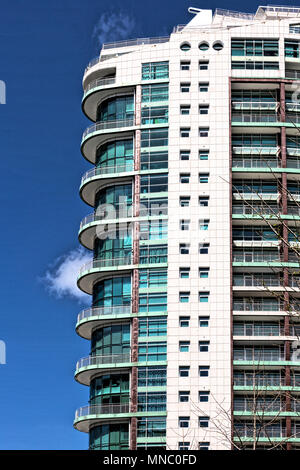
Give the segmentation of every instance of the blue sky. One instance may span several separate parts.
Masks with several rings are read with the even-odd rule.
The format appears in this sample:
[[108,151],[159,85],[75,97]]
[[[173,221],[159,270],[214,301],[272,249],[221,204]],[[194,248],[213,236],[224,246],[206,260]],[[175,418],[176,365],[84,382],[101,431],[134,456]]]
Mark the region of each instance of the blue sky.
[[[72,270],[82,262],[85,255],[78,252],[77,233],[80,220],[92,210],[79,199],[78,190],[81,174],[90,168],[79,153],[81,132],[89,123],[80,110],[82,73],[87,62],[99,53],[99,39],[107,42],[115,39],[167,35],[174,25],[188,22],[191,17],[187,11],[187,7],[242,9],[239,1],[195,2],[180,0],[154,0],[150,2],[145,0],[100,1],[92,0],[0,0],[0,56],[1,60],[0,79],[5,81],[7,88],[7,105],[0,105],[1,187],[2,226],[1,233],[1,284],[2,292],[0,330],[0,340],[5,341],[7,349],[7,365],[0,365],[0,449],[87,449],[88,436],[72,429],[75,408],[88,404],[88,388],[74,382],[73,375],[76,360],[89,354],[89,342],[78,337],[74,330],[76,316],[84,305],[85,299],[78,296],[73,286]],[[243,7],[243,11],[256,11],[257,3],[249,0]],[[280,0],[279,4],[290,5],[297,3]]]

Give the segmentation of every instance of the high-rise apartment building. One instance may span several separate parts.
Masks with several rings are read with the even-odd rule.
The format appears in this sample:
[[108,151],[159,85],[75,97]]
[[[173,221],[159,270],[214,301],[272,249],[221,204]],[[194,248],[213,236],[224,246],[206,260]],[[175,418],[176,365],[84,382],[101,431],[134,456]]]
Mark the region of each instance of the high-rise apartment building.
[[291,449],[300,446],[300,363],[297,359],[299,275],[299,259],[297,255],[300,215],[300,106],[297,95],[300,84],[300,7],[259,7],[256,14],[190,9],[195,15],[189,24],[176,27],[170,37],[130,40],[103,45],[100,56],[89,64],[84,73],[82,110],[93,124],[84,131],[81,146],[82,155],[94,166],[81,179],[80,196],[94,211],[81,222],[79,237],[81,244],[93,252],[93,260],[81,269],[78,278],[78,287],[92,296],[92,306],[79,314],[76,328],[79,335],[91,342],[90,355],[77,363],[75,378],[90,389],[89,405],[77,410],[74,427],[89,434],[90,449],[226,449],[258,447]]

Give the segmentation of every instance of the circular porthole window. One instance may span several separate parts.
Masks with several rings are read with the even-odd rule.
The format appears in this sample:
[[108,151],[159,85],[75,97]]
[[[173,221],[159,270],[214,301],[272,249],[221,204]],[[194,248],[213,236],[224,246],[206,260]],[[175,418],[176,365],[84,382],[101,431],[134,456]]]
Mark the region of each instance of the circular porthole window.
[[209,44],[206,42],[202,42],[199,44],[199,48],[201,51],[205,51],[209,49]]
[[187,42],[185,42],[181,44],[180,47],[181,50],[187,52],[185,51],[189,51],[191,49],[191,45]]
[[214,50],[219,51],[223,49],[223,47],[224,47],[222,42],[221,41],[217,41],[212,45],[214,46],[212,46]]

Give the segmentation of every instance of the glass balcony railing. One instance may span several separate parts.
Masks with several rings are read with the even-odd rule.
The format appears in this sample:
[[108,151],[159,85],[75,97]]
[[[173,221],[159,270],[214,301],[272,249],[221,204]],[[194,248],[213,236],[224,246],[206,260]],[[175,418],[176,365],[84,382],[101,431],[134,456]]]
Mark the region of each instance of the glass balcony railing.
[[245,399],[243,398],[234,400],[234,404],[233,408],[235,412],[240,412],[265,413],[285,411],[286,409],[286,404],[284,401],[273,399],[270,400],[266,397],[265,399],[257,398],[257,400]]
[[[279,374],[268,374],[264,375],[260,374],[256,374],[252,375],[249,373],[246,375],[234,376],[234,386],[239,387],[268,387],[285,386],[285,378],[280,376]],[[300,384],[300,376],[299,378],[299,386]]]
[[109,316],[116,315],[130,315],[131,313],[131,305],[118,305],[114,306],[91,307],[87,309],[82,310],[78,315],[77,319],[77,323],[79,323],[85,320],[88,320],[93,317]]
[[246,349],[240,349],[238,350],[234,349],[233,354],[233,360],[236,361],[282,361],[286,359],[283,352],[279,350],[274,350],[254,349],[248,348]]
[[82,407],[76,410],[75,416],[75,420],[85,417],[93,415],[117,414],[129,413],[130,409],[130,403],[114,403],[112,404],[108,404],[90,405]]
[[233,334],[236,336],[284,336],[285,332],[284,333],[284,328],[280,325],[261,325],[241,324],[234,324],[233,329]]
[[264,252],[266,253],[260,252],[233,252],[233,262],[243,262],[247,263],[258,262],[280,262],[281,260],[278,252],[270,253]]
[[284,305],[279,302],[271,300],[269,301],[260,301],[252,300],[254,301],[240,300],[234,300],[233,303],[233,310],[236,311],[277,311],[284,310]]
[[82,177],[81,182],[81,187],[88,180],[91,178],[98,176],[103,176],[109,174],[121,173],[125,172],[129,172],[133,171],[134,167],[134,165],[133,161],[129,161],[124,164],[118,164],[111,166],[106,166],[96,167],[86,172]]
[[300,79],[300,70],[290,70],[286,69],[285,73],[285,77],[287,78],[291,78],[296,80]]
[[104,365],[128,363],[131,361],[130,354],[131,353],[124,353],[126,354],[121,354],[90,356],[81,359],[77,362],[76,367],[76,373],[77,373],[82,369],[88,367],[95,367]]
[[287,168],[292,168],[299,169],[300,167],[300,159],[293,159],[287,158]]
[[280,163],[279,160],[275,159],[259,159],[247,158],[239,159],[233,158],[232,163],[232,167],[235,168],[275,168],[280,167]]
[[258,425],[256,429],[254,429],[253,423],[244,423],[246,424],[239,423],[235,423],[234,426],[234,434],[237,439],[244,438],[249,438],[254,439],[256,435],[256,439],[258,440],[261,438],[266,438],[269,440],[273,438],[286,438],[286,427],[277,426],[273,425],[274,426],[268,425],[262,426]]
[[286,116],[286,121],[287,123],[298,124],[300,123],[300,115],[296,113],[287,113]]
[[111,85],[115,84],[116,80],[116,78],[114,77],[109,77],[111,78],[106,78],[98,79],[94,80],[87,85],[84,89],[84,94],[86,94],[92,89],[99,87]]
[[263,275],[259,273],[253,275],[251,273],[247,274],[234,274],[233,279],[233,286],[236,287],[266,287],[264,286],[271,287],[278,287],[283,285],[281,279],[279,275],[273,274],[268,275],[268,274]]
[[294,112],[300,112],[300,103],[298,103],[294,101],[287,101],[286,99],[285,106],[287,111]]
[[113,121],[106,121],[98,122],[88,127],[84,132],[82,136],[82,141],[86,139],[87,136],[94,133],[99,131],[110,130],[114,129],[121,128],[131,127],[135,125],[135,119],[133,116],[133,118],[117,120]]
[[275,101],[232,101],[232,106],[233,110],[249,110],[253,111],[258,110],[273,111],[277,109],[278,109],[279,105],[280,104]]
[[277,146],[273,146],[253,145],[249,146],[245,145],[233,145],[232,149],[234,154],[253,155],[275,155],[279,153],[280,148]]
[[233,113],[232,116],[232,122],[253,123],[271,123],[278,122],[279,120],[278,116],[274,113],[275,114],[266,114],[244,113]]
[[131,265],[131,255],[126,256],[118,258],[102,259],[95,259],[83,265],[80,270],[79,273],[78,277],[81,277],[84,273],[95,269],[99,269],[107,267],[126,266]]
[[252,215],[259,216],[260,214],[265,215],[271,215],[275,216],[279,214],[281,209],[277,206],[269,205],[268,206],[264,205],[259,205],[251,204],[253,205],[241,204],[234,204],[232,207],[232,214],[236,215],[240,214],[245,215]]

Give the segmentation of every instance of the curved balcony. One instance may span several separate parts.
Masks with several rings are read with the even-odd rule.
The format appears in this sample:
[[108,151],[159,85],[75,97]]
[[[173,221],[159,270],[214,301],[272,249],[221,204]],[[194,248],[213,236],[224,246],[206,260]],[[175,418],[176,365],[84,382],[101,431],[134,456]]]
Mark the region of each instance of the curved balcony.
[[83,432],[88,432],[91,425],[99,424],[105,420],[120,419],[129,418],[130,408],[130,403],[121,403],[119,404],[108,404],[90,405],[82,407],[76,410],[74,423],[73,424],[76,429]]
[[114,369],[131,368],[131,360],[130,353],[126,353],[124,354],[105,355],[93,356],[89,356],[78,361],[76,365],[75,378],[77,381],[84,385],[89,385],[92,377],[101,372],[105,372],[107,370]]
[[81,311],[77,317],[76,330],[78,334],[82,337],[86,339],[91,339],[92,331],[96,328],[102,327],[105,322],[129,318],[131,317],[132,309],[131,305],[120,305],[114,306],[92,307]]
[[91,163],[95,163],[96,149],[109,138],[113,139],[117,137],[121,132],[123,137],[131,135],[132,131],[136,129],[135,124],[135,117],[127,119],[123,119],[114,121],[97,122],[87,128],[84,132],[82,136],[81,147],[81,151],[84,157]]
[[82,101],[82,109],[85,115],[91,120],[95,122],[97,117],[97,109],[100,102],[110,97],[113,93],[114,95],[119,92],[125,93],[134,91],[135,85],[126,84],[122,85],[121,83],[116,84],[116,77],[111,77],[107,78],[98,78],[94,80],[90,81],[84,89],[84,93]]
[[127,270],[131,270],[133,266],[130,255],[125,257],[120,258],[104,259],[96,259],[92,260],[84,265],[80,270],[77,280],[77,284],[80,289],[84,292],[89,294],[93,294],[93,286],[95,282],[99,280],[110,271]]
[[80,189],[80,195],[84,202],[85,202],[91,206],[95,205],[94,204],[96,194],[102,187],[114,182],[116,178],[126,181],[127,180],[131,180],[132,176],[137,172],[134,172],[134,161],[129,161],[124,164],[120,164],[111,166],[96,167],[86,172],[83,176],[81,180]]
[[111,216],[106,217],[104,210],[101,212],[100,210],[90,214],[81,221],[78,235],[79,241],[82,245],[91,250],[92,250],[94,245],[94,241],[96,237],[100,238],[103,233],[107,233],[111,225],[111,230],[114,230],[116,228],[116,224],[124,223],[125,227],[128,222],[132,221],[132,207],[125,204],[118,204],[118,212],[112,207],[108,207],[108,215],[111,211]]

